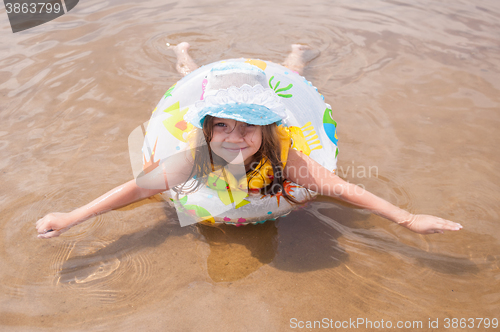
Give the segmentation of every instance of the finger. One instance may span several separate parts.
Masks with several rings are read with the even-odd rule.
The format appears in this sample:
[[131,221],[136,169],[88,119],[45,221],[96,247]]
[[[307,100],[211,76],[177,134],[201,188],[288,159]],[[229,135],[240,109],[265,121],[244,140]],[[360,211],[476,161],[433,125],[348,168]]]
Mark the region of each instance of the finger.
[[47,227],[43,224],[41,224],[37,226],[37,230],[39,234],[46,233],[48,231]]
[[47,239],[52,237],[53,236],[49,236],[45,234],[40,234],[36,237],[42,239]]
[[444,225],[440,225],[436,228],[431,229],[430,232],[431,233],[444,233],[444,231],[457,231],[461,229],[462,227],[457,225],[443,224]]
[[52,231],[44,233],[38,235],[37,237],[42,239],[46,239],[59,236],[60,234],[60,232],[58,231],[54,231],[50,230]]
[[463,228],[464,227],[460,224],[449,220],[438,218],[441,219],[437,222],[436,223],[441,229],[450,230],[459,230]]
[[43,225],[38,225],[37,228],[37,232],[40,234],[45,233],[44,230],[44,229]]
[[450,222],[451,223],[444,224],[441,228],[446,230],[450,230],[457,231],[463,228],[461,225],[456,223]]
[[49,223],[50,221],[50,219],[45,216],[43,218],[39,219],[36,223],[36,227],[39,228],[43,226],[45,224]]
[[444,224],[448,225],[452,225],[453,226],[462,228],[463,226],[461,224],[448,220],[444,219],[442,220]]
[[38,233],[40,234],[44,234],[52,232],[53,232],[55,231],[51,228],[45,227],[41,227],[38,229]]

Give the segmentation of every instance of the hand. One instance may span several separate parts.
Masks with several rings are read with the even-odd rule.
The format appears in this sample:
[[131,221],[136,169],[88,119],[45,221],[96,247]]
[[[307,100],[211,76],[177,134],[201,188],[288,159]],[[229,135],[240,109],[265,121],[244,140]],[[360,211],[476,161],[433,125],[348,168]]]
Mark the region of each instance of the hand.
[[414,232],[422,234],[444,233],[445,230],[456,231],[462,229],[462,225],[448,220],[433,216],[429,215],[412,215],[409,219],[398,223],[401,225],[406,227]]
[[70,215],[69,213],[56,213],[58,212],[48,214],[36,222],[36,226],[38,233],[38,238],[43,238],[45,239],[59,236],[61,234],[66,231],[73,226],[77,222]]

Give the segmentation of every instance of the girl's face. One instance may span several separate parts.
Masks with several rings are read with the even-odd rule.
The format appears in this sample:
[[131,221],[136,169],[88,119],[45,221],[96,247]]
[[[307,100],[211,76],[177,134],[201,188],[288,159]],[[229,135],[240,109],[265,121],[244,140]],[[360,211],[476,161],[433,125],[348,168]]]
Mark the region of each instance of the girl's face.
[[[214,117],[212,125],[212,139],[210,143],[210,146],[213,152],[229,163],[233,164],[244,163],[247,167],[252,161],[252,156],[260,149],[262,142],[262,130],[261,126],[253,125],[234,120]],[[242,158],[237,158],[241,151]]]

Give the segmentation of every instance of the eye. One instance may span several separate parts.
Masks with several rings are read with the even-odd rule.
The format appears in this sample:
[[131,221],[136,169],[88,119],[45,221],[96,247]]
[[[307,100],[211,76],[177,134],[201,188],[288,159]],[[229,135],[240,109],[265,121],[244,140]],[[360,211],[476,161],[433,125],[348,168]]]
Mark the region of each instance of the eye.
[[218,122],[214,124],[214,127],[226,127],[226,124],[222,122]]

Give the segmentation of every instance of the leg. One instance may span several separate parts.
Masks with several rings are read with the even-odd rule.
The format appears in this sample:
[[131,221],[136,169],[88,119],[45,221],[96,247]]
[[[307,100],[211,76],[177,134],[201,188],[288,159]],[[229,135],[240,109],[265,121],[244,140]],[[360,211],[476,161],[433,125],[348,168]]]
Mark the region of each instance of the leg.
[[190,46],[187,42],[183,42],[175,46],[171,46],[167,42],[167,46],[174,51],[177,58],[177,62],[176,67],[177,71],[182,75],[185,76],[199,67],[190,56],[188,53],[188,50]]
[[303,75],[303,71],[305,66],[311,61],[315,58],[319,56],[320,52],[319,50],[312,50],[309,46],[297,44],[292,44],[291,46],[292,50],[285,60],[283,64],[286,67],[292,70],[297,72],[298,74]]

